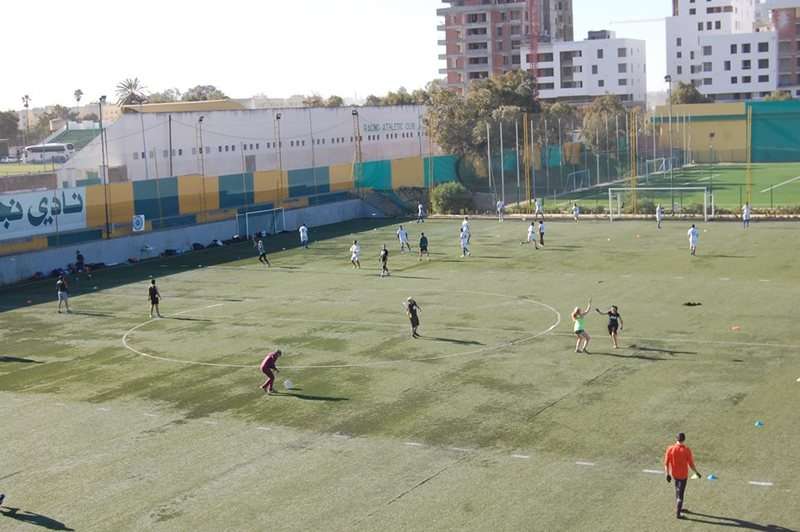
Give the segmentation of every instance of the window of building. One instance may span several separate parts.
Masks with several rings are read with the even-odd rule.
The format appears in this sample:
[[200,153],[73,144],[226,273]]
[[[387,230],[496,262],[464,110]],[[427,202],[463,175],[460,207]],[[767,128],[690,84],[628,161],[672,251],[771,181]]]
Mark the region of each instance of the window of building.
[[627,57],[627,48],[618,48],[618,58],[622,58]]
[[676,39],[676,44],[678,47],[682,46],[682,39],[683,38],[679,37],[677,38]]
[[750,53],[751,51],[751,46],[749,43],[745,43],[741,45],[742,51],[742,53]]
[[761,52],[768,52],[769,50],[769,43],[767,42],[762,42],[758,43],[758,51]]
[[178,151],[178,156],[182,156],[183,151],[182,148],[179,148]]
[[628,80],[626,79],[618,79],[618,85],[621,86],[627,86],[628,84]]
[[716,30],[720,30],[721,28],[721,21],[717,20],[716,22],[715,20],[715,24],[714,26]]
[[139,154],[138,152],[134,152],[133,155],[133,160],[138,160],[139,158]]
[[497,51],[503,51],[503,42],[501,41],[497,41],[496,43],[496,47],[495,47]]
[[598,80],[598,87],[604,87],[605,85],[604,80]]
[[218,146],[218,151],[220,154],[223,150],[222,146]]
[[597,52],[597,58],[599,59],[603,59],[604,57],[604,50],[602,49],[598,49]]
[[476,14],[468,14],[465,16],[467,24],[484,23],[487,21],[487,13],[478,13]]
[[731,44],[730,47],[730,53],[733,54],[737,54],[737,44]]
[[767,75],[759,75],[758,78],[758,82],[760,83],[764,83],[769,82],[769,76]]
[[481,50],[488,49],[488,43],[486,42],[474,42],[472,43],[468,43],[467,48],[468,46],[468,50]]
[[694,51],[690,51],[690,60],[694,60],[695,58],[695,53]]
[[487,30],[484,26],[480,28],[471,28],[467,29],[466,35],[469,36],[481,35],[485,35],[487,34]]
[[711,72],[712,70],[712,63],[710,62],[704,62],[703,65],[703,71],[706,72]]
[[502,26],[498,26],[496,29],[496,36],[501,37],[503,36],[503,28]]
[[703,55],[706,56],[711,56],[713,51],[712,46],[703,46]]
[[734,76],[730,78],[731,80],[731,84],[737,84],[738,82],[738,78],[735,76]]
[[518,54],[511,56],[512,64],[517,65],[521,64],[521,56]]
[[169,151],[167,150],[163,150],[162,153],[163,158],[165,158],[165,159],[169,157]]
[[758,68],[761,69],[768,69],[769,67],[769,59],[759,59],[758,62]]
[[618,64],[618,73],[627,73],[627,64],[623,63],[622,64]]
[[677,73],[678,75],[682,75],[682,66],[678,66],[677,69]]
[[294,142],[292,139],[290,142],[290,147],[294,147]]
[[691,15],[695,15],[696,13],[696,9],[694,8],[690,8],[689,13]]
[[706,24],[706,30],[712,30],[713,25],[712,21],[707,21]]
[[592,65],[592,74],[598,74],[598,66],[596,65]]
[[235,145],[231,145],[231,151],[234,152],[236,151],[236,147]]
[[742,63],[742,70],[750,70],[751,68],[751,61],[749,60],[743,60]]
[[256,143],[255,146],[256,146],[256,150],[259,150],[260,148],[260,143]]
[[751,83],[751,76],[743,76],[742,79],[742,83]]
[[679,51],[677,53],[677,59],[681,59],[682,57],[682,53],[683,52]]
[[470,57],[468,60],[468,64],[474,65],[481,64],[488,64],[488,57]]
[[703,83],[705,85],[712,85],[713,81],[712,82],[712,78],[704,78]]
[[698,31],[703,31],[703,23],[698,21],[697,26]]
[[731,69],[731,61],[727,60],[725,61],[724,62],[724,70],[726,71],[730,71]]

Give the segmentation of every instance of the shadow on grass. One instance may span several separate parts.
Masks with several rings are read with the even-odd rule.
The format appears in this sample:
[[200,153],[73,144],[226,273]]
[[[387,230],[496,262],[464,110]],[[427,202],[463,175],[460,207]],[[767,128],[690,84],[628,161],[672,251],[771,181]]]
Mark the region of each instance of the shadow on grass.
[[683,351],[664,349],[655,348],[651,347],[639,346],[633,343],[630,347],[631,349],[635,349],[640,351],[649,352],[665,353],[673,356],[678,354],[695,355],[697,354],[697,352]]
[[341,397],[335,397],[314,395],[291,392],[273,392],[270,396],[277,397],[292,397],[303,400],[310,401],[335,402],[349,401],[349,398]]
[[76,315],[96,317],[117,317],[113,314],[93,311],[79,310],[72,310],[72,314]]
[[43,362],[31,359],[22,358],[11,356],[0,356],[0,363],[7,363],[5,362],[14,363],[37,364],[42,364]]
[[710,258],[714,258],[737,259],[749,259],[756,258],[753,256],[743,256],[735,255],[715,254],[707,254],[703,257]]
[[421,336],[420,335],[420,339],[433,341],[450,343],[460,345],[486,345],[482,343],[477,341],[463,340],[439,337]]
[[619,353],[600,352],[594,351],[587,353],[591,356],[605,356],[624,359],[636,359],[656,362],[659,361],[665,361],[670,359],[658,357],[652,357],[644,355],[625,354]]
[[33,512],[22,510],[10,507],[5,510],[0,510],[0,515],[24,523],[44,528],[48,530],[67,531],[73,531],[74,529],[68,527],[63,523],[52,518]]
[[[124,285],[147,282],[152,278],[158,278],[184,272],[198,264],[204,267],[219,266],[238,261],[253,255],[252,243],[246,241],[220,247],[213,247],[176,256],[147,259],[133,265],[128,264],[99,269],[92,272],[91,286],[99,286],[98,290],[77,290],[73,295],[95,294]],[[34,281],[25,281],[0,287],[0,298],[3,302],[0,313],[17,309],[51,302],[55,299],[52,290],[55,279],[50,277]],[[375,229],[394,225],[398,219],[388,218],[368,218],[313,228],[316,241],[327,240]],[[292,250],[299,247],[295,232],[291,231],[272,236],[264,241],[268,253],[278,253],[284,250]],[[85,274],[69,275],[70,284],[77,288],[86,283]]]
[[179,317],[164,316],[163,319],[167,319],[180,321],[201,322],[212,322],[212,320],[208,319],[197,318]]
[[705,524],[759,531],[782,532],[797,532],[796,530],[772,524],[762,525],[752,522],[735,518],[723,516],[719,516],[684,510],[684,520]]

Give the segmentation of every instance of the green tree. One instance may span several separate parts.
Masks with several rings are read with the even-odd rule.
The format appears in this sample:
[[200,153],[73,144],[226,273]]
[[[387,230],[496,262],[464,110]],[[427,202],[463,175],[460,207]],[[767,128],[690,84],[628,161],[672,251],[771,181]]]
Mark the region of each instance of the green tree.
[[472,196],[470,192],[461,183],[455,182],[448,182],[434,188],[431,194],[431,202],[434,212],[440,214],[457,214],[471,210],[473,205]]
[[14,111],[8,111],[6,112],[0,112],[0,138],[9,140],[13,143],[16,143],[19,132],[19,115]]
[[693,84],[689,83],[679,82],[677,89],[672,91],[671,102],[673,105],[686,104],[709,103],[711,100],[702,94]]
[[304,98],[303,103],[304,107],[317,108],[325,106],[325,100],[321,95],[315,94],[314,95],[306,96]]
[[99,116],[95,113],[89,113],[85,115],[84,114],[83,120],[88,121],[95,122],[99,122]]
[[82,90],[80,89],[76,89],[73,94],[74,98],[76,102],[76,120],[80,120],[80,102],[84,94]]
[[[583,120],[583,140],[595,154],[603,151],[618,152],[621,139],[625,134],[625,127],[617,128],[618,124],[624,124],[626,111],[619,98],[613,95],[606,95],[595,99],[585,113]],[[616,137],[619,129],[620,137]]]
[[383,100],[381,97],[374,95],[370,95],[366,98],[365,102],[365,106],[382,106],[383,104]]
[[342,97],[335,95],[331,95],[325,102],[324,106],[329,108],[333,108],[342,107],[344,104],[344,100]]
[[147,99],[144,93],[145,88],[138,78],[127,78],[117,84],[116,89],[117,101],[117,105],[121,106],[126,105],[134,105],[146,103]]
[[147,96],[148,103],[167,103],[179,101],[181,98],[181,93],[179,89],[175,88],[171,88],[163,91],[151,93]]
[[764,99],[766,101],[788,101],[793,99],[790,91],[779,91],[781,90],[773,92]]
[[223,92],[212,85],[198,85],[189,89],[182,95],[181,100],[184,101],[198,101],[219,100],[230,99]]

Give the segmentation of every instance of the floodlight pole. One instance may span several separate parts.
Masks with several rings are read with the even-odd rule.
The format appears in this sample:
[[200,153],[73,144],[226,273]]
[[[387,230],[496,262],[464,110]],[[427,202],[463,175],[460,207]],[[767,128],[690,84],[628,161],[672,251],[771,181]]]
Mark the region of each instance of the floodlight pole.
[[[668,95],[669,117],[669,141],[670,151],[669,155],[670,163],[670,187],[674,189],[674,176],[672,160],[673,158],[673,138],[672,123],[673,119],[672,98],[672,76],[668,74],[664,78],[668,85]],[[673,216],[675,210],[674,195],[674,191],[671,194],[671,209]]]

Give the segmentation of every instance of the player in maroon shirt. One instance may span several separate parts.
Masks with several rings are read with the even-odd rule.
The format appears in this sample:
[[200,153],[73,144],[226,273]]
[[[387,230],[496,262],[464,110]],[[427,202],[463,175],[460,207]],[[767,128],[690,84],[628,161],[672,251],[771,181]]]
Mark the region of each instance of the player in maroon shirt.
[[282,355],[282,350],[277,350],[270,353],[265,357],[260,366],[260,370],[267,376],[267,380],[259,387],[269,394],[274,392],[273,386],[275,378],[273,371],[278,374],[279,372],[276,366],[277,359]]

